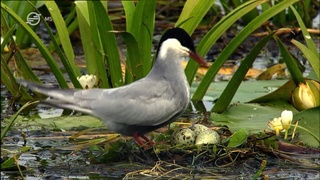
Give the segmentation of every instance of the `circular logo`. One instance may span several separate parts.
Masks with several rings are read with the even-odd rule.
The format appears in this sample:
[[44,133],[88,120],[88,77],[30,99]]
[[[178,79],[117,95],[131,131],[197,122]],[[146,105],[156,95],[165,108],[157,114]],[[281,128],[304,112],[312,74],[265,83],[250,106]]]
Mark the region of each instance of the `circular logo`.
[[38,14],[34,12],[30,12],[32,13],[29,13],[27,17],[27,21],[26,23],[31,25],[33,26],[37,25],[40,21],[40,18],[41,14]]

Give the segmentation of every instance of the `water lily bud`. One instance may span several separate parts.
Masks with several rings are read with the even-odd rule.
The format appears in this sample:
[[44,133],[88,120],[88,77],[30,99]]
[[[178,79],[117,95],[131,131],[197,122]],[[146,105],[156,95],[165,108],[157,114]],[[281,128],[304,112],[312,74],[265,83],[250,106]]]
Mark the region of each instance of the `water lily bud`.
[[96,76],[94,75],[84,75],[80,77],[77,77],[77,79],[81,85],[83,89],[89,89],[93,88],[93,87],[96,83]]
[[319,101],[320,95],[319,96],[320,90],[320,86],[319,82],[312,80],[306,80],[306,84],[302,83],[299,84],[299,87],[295,88],[291,97],[293,105],[299,110],[303,110],[315,107],[320,105],[320,99]]
[[282,110],[281,117],[281,121],[283,129],[289,130],[288,129],[290,128],[293,117],[293,115],[292,111],[284,110],[283,112]]
[[280,131],[284,130],[283,129],[282,123],[281,121],[281,117],[277,118],[272,119],[274,120],[269,121],[268,126],[269,128],[274,130],[275,131],[277,136],[279,136]]

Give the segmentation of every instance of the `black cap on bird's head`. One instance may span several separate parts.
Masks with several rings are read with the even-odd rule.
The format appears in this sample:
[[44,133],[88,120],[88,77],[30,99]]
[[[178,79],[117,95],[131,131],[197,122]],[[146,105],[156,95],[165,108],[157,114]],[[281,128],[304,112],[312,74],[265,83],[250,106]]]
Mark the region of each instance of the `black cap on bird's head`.
[[[166,40],[172,38],[174,38],[178,40],[182,46],[186,47],[193,52],[195,52],[195,49],[194,44],[190,36],[184,29],[180,28],[173,28],[168,30],[163,34],[163,35],[160,40],[159,45],[159,46]],[[158,48],[159,50],[159,47]]]
[[207,66],[206,63],[196,52],[193,41],[190,36],[184,29],[180,28],[174,28],[167,30],[162,36],[159,42],[159,47],[158,45],[157,53],[158,53],[162,43],[168,39],[173,38],[178,40],[182,46],[183,46],[189,49],[190,50],[189,55],[191,57],[196,60],[199,64],[203,66]]

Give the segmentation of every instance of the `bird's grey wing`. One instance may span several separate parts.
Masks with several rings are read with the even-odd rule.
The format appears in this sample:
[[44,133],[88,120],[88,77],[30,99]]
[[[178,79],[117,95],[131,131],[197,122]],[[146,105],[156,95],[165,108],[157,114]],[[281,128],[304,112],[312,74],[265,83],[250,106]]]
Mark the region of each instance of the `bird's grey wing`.
[[90,89],[86,90],[66,89],[67,90],[59,89],[55,89],[27,81],[21,80],[17,81],[22,85],[29,88],[34,91],[38,92],[53,98],[42,101],[45,103],[57,107],[71,109],[92,115],[106,121],[111,121],[115,123],[146,126],[151,125],[157,125],[166,121],[184,109],[184,100],[186,99],[174,95],[175,93],[170,86],[164,82],[157,82],[147,79],[143,79],[139,81],[122,87],[111,89]]
[[184,110],[185,106],[183,102],[186,99],[174,95],[178,92],[173,92],[169,84],[162,82],[157,82],[146,79],[119,88],[102,90],[102,91],[98,93],[94,99],[88,98],[93,95],[87,95],[92,92],[90,90],[75,92],[75,99],[80,99],[83,101],[81,106],[91,110],[91,114],[105,121],[112,121],[116,123],[131,125],[151,126],[158,125],[170,119],[170,118]]

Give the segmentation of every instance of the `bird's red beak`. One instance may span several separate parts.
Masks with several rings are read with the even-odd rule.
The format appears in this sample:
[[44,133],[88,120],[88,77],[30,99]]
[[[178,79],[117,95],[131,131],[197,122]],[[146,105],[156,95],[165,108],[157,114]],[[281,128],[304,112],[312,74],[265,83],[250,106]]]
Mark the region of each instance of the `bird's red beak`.
[[191,51],[189,51],[189,56],[198,62],[199,65],[203,67],[208,67],[206,61],[200,56],[196,53]]

